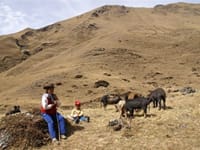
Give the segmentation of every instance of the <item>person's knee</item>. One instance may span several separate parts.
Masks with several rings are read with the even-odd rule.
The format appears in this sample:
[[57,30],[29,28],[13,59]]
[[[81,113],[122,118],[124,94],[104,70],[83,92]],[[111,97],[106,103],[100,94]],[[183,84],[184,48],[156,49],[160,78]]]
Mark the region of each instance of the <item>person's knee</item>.
[[63,116],[61,114],[58,119],[60,121],[64,121],[65,120]]
[[54,125],[54,121],[53,120],[49,120],[47,121],[48,125],[54,126],[52,125]]
[[64,119],[64,117],[60,114],[58,112],[57,117],[59,120],[61,119]]
[[50,125],[54,123],[52,119],[49,117],[45,115],[43,116],[44,120],[49,124],[47,125]]

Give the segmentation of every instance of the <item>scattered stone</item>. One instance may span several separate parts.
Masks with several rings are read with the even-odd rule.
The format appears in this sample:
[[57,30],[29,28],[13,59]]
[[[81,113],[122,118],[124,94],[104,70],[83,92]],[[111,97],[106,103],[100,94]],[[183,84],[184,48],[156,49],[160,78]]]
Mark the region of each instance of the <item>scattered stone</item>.
[[123,126],[122,125],[121,121],[118,119],[111,119],[108,124],[108,126],[113,127],[111,128],[115,131],[118,131],[122,129]]
[[92,90],[88,90],[87,93],[88,94],[92,94],[94,92]]
[[59,86],[63,84],[61,82],[58,82],[57,81],[56,86]]
[[[98,17],[104,14],[108,14],[112,12],[112,7],[114,6],[110,6],[106,5],[104,6],[102,6],[102,7],[95,10],[91,15],[93,17]],[[119,6],[118,8],[117,6],[117,11],[116,9],[114,13],[119,15],[123,15],[129,12],[127,8],[128,7],[123,6]]]
[[105,51],[105,48],[96,48],[92,51]]
[[190,93],[195,93],[197,91],[191,87],[185,87],[179,90],[179,93],[180,91],[183,95],[192,94]]
[[101,86],[106,87],[110,86],[109,85],[109,82],[102,80],[100,80],[96,82],[95,83],[94,87],[97,88]]
[[32,31],[28,31],[24,33],[21,37],[22,39],[26,40],[29,36],[33,36],[34,34],[34,32]]
[[75,77],[76,79],[81,78],[84,76],[82,75],[76,75]]
[[42,47],[38,47],[34,49],[34,53],[37,53],[43,50],[43,48]]
[[22,50],[21,53],[25,55],[30,56],[31,54],[29,50]]
[[120,123],[119,122],[117,119],[113,119],[109,121],[108,126],[114,126]]
[[130,82],[130,80],[126,79],[121,79],[126,82]]
[[198,71],[197,70],[197,69],[193,67],[192,68],[192,72]]
[[97,12],[93,12],[91,16],[94,17],[99,17],[98,13]]
[[49,25],[42,28],[35,30],[37,31],[42,32],[51,31],[49,30],[54,30],[58,31],[61,27],[61,24],[57,23],[55,24]]
[[21,106],[14,106],[13,109],[12,109],[5,114],[5,115],[9,115],[17,113],[20,113],[21,112],[20,107]]
[[175,92],[173,93],[178,92],[180,91],[177,89],[168,89],[168,93],[170,93]]
[[170,80],[174,78],[170,76],[161,78],[163,80]]
[[153,87],[158,87],[158,83],[153,81],[149,81],[145,83],[155,86]]
[[90,29],[95,29],[93,30],[97,29],[98,29],[98,28],[94,22],[93,24],[89,24],[87,28]]
[[119,124],[113,127],[113,129],[114,131],[118,131],[122,129],[122,126],[123,125]]
[[105,76],[110,76],[112,75],[108,73],[104,73]]
[[72,85],[72,88],[77,89],[78,89],[78,86],[76,85]]

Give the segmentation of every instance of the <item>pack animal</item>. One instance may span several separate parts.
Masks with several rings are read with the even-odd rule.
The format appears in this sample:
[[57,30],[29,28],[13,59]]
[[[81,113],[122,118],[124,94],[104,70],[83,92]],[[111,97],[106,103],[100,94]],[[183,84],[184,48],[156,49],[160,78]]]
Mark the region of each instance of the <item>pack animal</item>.
[[[120,101],[115,105],[117,113],[118,112],[120,112],[121,115],[121,111],[123,107],[125,104],[126,100],[128,100],[129,94],[130,93],[127,93],[123,96],[122,96]],[[133,99],[137,98],[138,97],[142,97],[142,95],[137,93],[135,95],[134,93]]]
[[148,105],[152,102],[152,100],[144,97],[137,97],[133,99],[127,99],[127,96],[126,98],[125,102],[126,101],[122,109],[120,117],[121,118],[125,115],[126,118],[129,119],[129,128],[131,125],[131,121],[134,116],[134,111],[139,109],[143,109],[144,113],[144,117],[146,117],[147,113],[147,109]]
[[150,95],[149,93],[148,97],[152,102],[153,100],[153,105],[154,109],[156,106],[157,108],[159,103],[159,108],[160,111],[162,106],[161,101],[163,101],[163,109],[166,109],[166,92],[163,90],[165,89],[159,88],[156,89],[150,92]]
[[115,104],[116,109],[117,111],[117,106],[116,105],[121,99],[121,97],[119,95],[115,96],[109,95],[105,95],[101,98],[100,102],[102,106],[103,104],[104,109],[106,109],[106,106],[109,104]]

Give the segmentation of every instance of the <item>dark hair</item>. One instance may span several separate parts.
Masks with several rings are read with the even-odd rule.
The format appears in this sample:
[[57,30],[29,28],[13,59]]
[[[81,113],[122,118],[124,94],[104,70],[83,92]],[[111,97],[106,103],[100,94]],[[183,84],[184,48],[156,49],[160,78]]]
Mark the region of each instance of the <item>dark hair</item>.
[[43,85],[43,89],[47,90],[53,88],[55,88],[54,84],[49,84],[44,86]]

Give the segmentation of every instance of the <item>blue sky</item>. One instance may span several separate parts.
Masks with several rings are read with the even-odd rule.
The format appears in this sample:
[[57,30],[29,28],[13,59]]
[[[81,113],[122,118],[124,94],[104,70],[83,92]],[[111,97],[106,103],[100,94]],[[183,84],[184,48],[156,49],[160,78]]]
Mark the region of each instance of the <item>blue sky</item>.
[[24,29],[28,27],[33,28],[40,28],[50,24],[76,16],[96,8],[105,5],[123,5],[131,7],[152,7],[158,4],[166,4],[178,2],[196,3],[200,3],[200,0],[181,0],[183,1],[175,0],[0,0],[0,35],[8,34],[17,32]]

